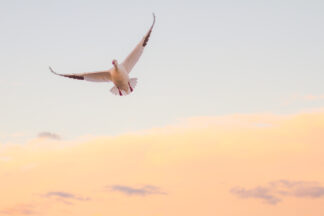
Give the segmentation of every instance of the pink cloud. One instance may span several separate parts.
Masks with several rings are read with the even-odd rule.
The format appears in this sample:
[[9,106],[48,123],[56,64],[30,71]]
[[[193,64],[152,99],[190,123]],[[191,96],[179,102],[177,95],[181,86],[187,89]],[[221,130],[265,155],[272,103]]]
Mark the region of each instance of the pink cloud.
[[23,204],[19,204],[21,205],[16,205],[12,207],[1,210],[0,213],[4,215],[33,215],[38,213],[34,210],[34,206],[33,205]]
[[281,180],[276,181],[272,182],[265,186],[258,186],[254,188],[247,189],[240,187],[235,187],[230,190],[231,193],[241,198],[251,198],[264,200],[266,203],[274,205],[282,201],[285,197],[306,198],[320,198],[324,197],[324,186],[321,186],[318,182],[297,181]]

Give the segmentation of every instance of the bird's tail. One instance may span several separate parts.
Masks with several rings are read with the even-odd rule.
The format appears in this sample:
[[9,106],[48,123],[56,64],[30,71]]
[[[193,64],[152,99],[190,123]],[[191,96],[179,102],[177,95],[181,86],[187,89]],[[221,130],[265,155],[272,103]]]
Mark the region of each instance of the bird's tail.
[[113,95],[117,95],[121,96],[126,95],[126,92],[122,90],[120,90],[115,86],[110,89],[111,93],[115,94]]
[[136,86],[137,82],[137,78],[131,78],[129,81],[131,88],[134,90]]
[[136,86],[137,82],[137,78],[132,78],[129,80],[129,84],[131,88],[132,89],[127,92],[123,90],[119,90],[115,85],[114,87],[110,89],[111,92],[116,95],[123,96],[127,95],[131,93],[131,91],[133,91]]

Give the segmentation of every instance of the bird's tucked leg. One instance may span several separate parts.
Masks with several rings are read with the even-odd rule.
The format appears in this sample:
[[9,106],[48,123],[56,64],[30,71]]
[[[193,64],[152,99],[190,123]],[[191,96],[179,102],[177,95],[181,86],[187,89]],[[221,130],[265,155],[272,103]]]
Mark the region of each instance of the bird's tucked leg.
[[122,93],[120,89],[118,87],[119,95],[122,96]]
[[133,92],[133,88],[131,86],[129,82],[128,83],[129,87],[131,92]]

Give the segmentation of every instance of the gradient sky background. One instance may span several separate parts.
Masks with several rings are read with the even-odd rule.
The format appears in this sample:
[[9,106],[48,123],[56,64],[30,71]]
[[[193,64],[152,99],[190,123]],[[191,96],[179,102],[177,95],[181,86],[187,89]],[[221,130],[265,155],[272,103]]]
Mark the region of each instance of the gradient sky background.
[[[324,212],[324,170],[323,166],[324,142],[324,51],[324,1],[299,1],[258,1],[254,0],[212,1],[103,1],[99,0],[85,1],[42,1],[0,0],[0,60],[0,96],[1,100],[0,127],[0,215],[217,215],[301,215],[322,216]],[[48,71],[49,64],[60,73],[75,73],[109,69],[113,58],[122,61],[146,33],[152,22],[152,11],[156,14],[157,20],[147,47],[130,77],[137,77],[139,82],[133,94],[126,97],[116,97],[110,93],[111,84],[84,82],[55,76]]]
[[[112,135],[169,124],[193,116],[218,115],[237,113],[293,113],[308,108],[323,106],[323,69],[324,31],[322,27],[324,17],[323,13],[324,5],[323,1],[255,1],[80,1],[1,1],[0,14],[1,35],[0,46],[1,69],[0,88],[1,107],[0,120],[1,140],[8,141],[12,135],[24,135],[29,138],[42,131],[50,131],[58,133],[67,138],[77,137],[85,134]],[[53,76],[48,69],[48,64],[61,73],[71,73],[101,70],[112,67],[111,60],[115,58],[121,61],[141,39],[151,24],[152,20],[152,12],[156,12],[157,20],[149,45],[131,75],[139,78],[139,84],[136,88],[136,94],[126,98],[113,97],[109,91],[113,84],[90,83]],[[314,100],[307,100],[308,95],[314,96]]]

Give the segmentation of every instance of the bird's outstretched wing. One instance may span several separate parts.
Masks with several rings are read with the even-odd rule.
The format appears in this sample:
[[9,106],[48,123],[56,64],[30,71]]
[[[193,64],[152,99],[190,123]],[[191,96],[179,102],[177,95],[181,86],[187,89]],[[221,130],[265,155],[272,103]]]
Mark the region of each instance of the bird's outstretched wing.
[[90,81],[95,82],[107,82],[111,81],[111,75],[110,70],[104,71],[93,72],[76,74],[61,74],[56,72],[50,67],[49,66],[50,71],[55,74],[61,76],[70,78],[74,79]]
[[129,73],[137,62],[142,54],[145,47],[146,46],[155,23],[155,15],[153,12],[153,23],[150,28],[149,30],[143,38],[130,54],[127,57],[122,64],[127,71]]

